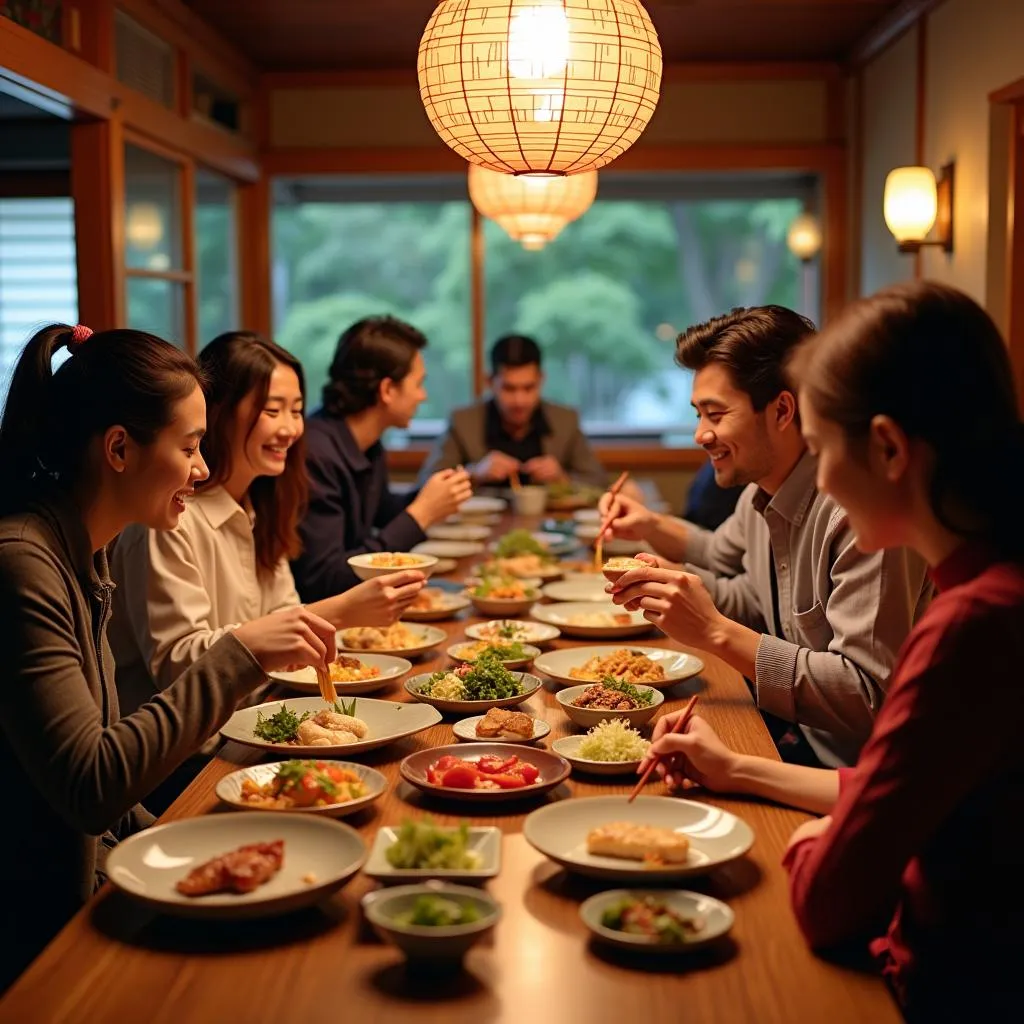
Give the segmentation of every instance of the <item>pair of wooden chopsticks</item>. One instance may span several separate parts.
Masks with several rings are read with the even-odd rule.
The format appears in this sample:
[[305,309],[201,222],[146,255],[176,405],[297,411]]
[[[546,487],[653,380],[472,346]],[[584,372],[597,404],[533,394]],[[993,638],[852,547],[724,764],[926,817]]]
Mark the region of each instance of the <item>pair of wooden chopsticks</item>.
[[613,518],[613,513],[611,509],[612,504],[628,478],[628,471],[623,471],[620,476],[609,491],[610,496],[609,515],[602,523],[597,536],[595,548],[595,570],[600,571],[603,565],[603,538]]
[[329,671],[324,665],[317,665],[315,668],[318,683],[322,699],[326,702],[333,705],[337,700],[337,694]]
[[[695,694],[685,707],[669,734],[678,733],[684,731],[692,715],[699,697]],[[631,803],[638,795],[656,766],[660,758],[656,757],[644,772],[628,799],[626,803]]]
[[513,492],[519,492],[522,487],[518,472],[516,470],[512,470],[509,476],[510,485]]

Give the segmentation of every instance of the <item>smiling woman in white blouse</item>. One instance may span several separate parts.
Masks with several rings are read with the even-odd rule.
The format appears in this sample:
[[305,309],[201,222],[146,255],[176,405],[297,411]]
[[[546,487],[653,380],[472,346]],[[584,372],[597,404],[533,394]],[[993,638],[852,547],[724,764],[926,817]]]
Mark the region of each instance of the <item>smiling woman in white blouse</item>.
[[[133,526],[116,542],[111,571],[118,585],[110,637],[117,659],[117,684],[122,706],[129,712],[166,687],[227,632],[252,619],[300,604],[288,562],[300,552],[297,524],[306,504],[307,486],[303,447],[304,384],[301,363],[283,348],[250,332],[232,332],[218,336],[202,352],[198,361],[207,378],[208,431],[201,444],[211,475],[182,515],[177,529],[163,532]],[[377,578],[309,607],[337,627],[387,624],[395,620],[426,582],[421,572],[409,570]]]

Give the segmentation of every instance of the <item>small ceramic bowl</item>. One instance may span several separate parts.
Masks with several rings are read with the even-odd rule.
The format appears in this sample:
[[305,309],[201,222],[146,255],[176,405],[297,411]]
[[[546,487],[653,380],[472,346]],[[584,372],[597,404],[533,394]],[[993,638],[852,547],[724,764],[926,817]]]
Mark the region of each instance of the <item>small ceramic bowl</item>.
[[[352,556],[347,560],[355,575],[361,580],[365,581],[380,576],[387,575],[410,569],[414,569],[422,572],[429,577],[438,563],[438,558],[432,555],[420,553],[411,554],[407,553],[399,553],[382,552],[378,553],[368,553]],[[390,554],[401,554],[404,559],[416,560],[400,565],[375,565],[375,560]]]
[[473,591],[468,591],[468,595],[478,613],[483,616],[506,618],[511,618],[528,613],[534,604],[540,597],[540,591],[528,588],[525,592],[527,596],[520,599],[506,599],[474,596]]
[[573,723],[587,730],[603,720],[624,719],[633,728],[638,728],[648,723],[654,718],[665,699],[664,694],[655,688],[639,684],[635,687],[641,692],[649,691],[653,698],[650,704],[641,708],[630,710],[613,710],[576,707],[571,703],[594,683],[587,683],[582,685],[568,687],[559,691],[555,695],[557,702]]
[[647,563],[635,558],[623,556],[617,556],[607,560],[602,567],[602,572],[605,578],[614,584],[620,577],[629,571],[647,567]]
[[[448,962],[461,960],[472,946],[492,930],[501,917],[501,907],[489,894],[481,889],[433,881],[390,888],[369,893],[362,901],[364,912],[374,930],[383,940],[397,946],[410,960]],[[400,922],[395,918],[413,909],[418,897],[435,896],[464,906],[470,905],[477,911],[477,920],[467,924],[448,926],[420,926]]]

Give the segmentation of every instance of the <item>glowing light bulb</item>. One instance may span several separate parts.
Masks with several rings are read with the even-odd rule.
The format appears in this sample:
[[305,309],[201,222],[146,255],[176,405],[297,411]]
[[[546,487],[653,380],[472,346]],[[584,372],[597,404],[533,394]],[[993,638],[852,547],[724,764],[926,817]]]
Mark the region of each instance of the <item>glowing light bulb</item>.
[[542,79],[563,75],[569,58],[570,46],[569,24],[563,6],[529,6],[520,10],[511,18],[508,37],[508,64],[510,75],[520,79]]

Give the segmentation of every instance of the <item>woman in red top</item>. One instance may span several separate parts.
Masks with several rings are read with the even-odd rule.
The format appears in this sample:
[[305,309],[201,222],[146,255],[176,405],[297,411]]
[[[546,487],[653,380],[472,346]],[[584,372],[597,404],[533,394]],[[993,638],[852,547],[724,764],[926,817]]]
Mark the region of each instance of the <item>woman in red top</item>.
[[932,282],[887,289],[855,304],[800,350],[793,365],[805,438],[819,460],[817,485],[844,505],[863,551],[908,545],[927,560],[940,594],[903,645],[882,710],[855,768],[826,771],[736,754],[697,716],[683,735],[667,735],[675,716],[660,720],[651,752],[663,756],[658,768],[673,784],[688,779],[713,790],[763,796],[826,815],[796,829],[785,856],[794,911],[809,943],[817,949],[866,941],[912,1021],[983,1020],[1019,1012],[1024,983],[1024,743],[1024,439],[1006,349],[990,317],[966,295]]

